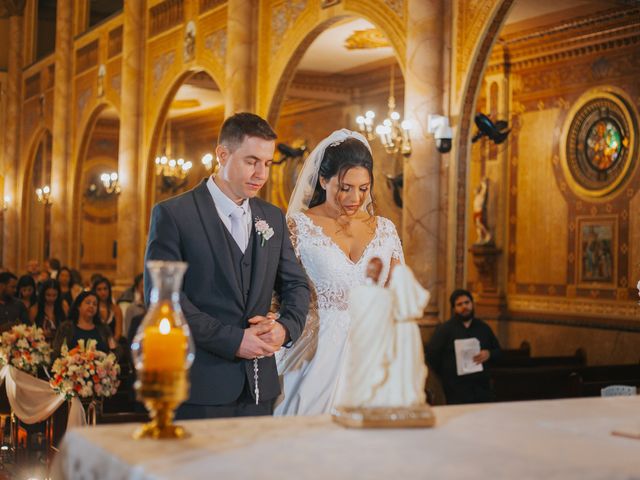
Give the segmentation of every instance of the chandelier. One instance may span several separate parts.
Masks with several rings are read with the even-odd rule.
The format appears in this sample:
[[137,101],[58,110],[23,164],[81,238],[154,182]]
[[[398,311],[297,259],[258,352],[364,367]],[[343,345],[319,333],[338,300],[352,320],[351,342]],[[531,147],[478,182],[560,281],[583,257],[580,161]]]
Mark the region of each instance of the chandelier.
[[187,176],[193,165],[191,161],[186,161],[182,158],[173,158],[171,150],[171,133],[170,120],[168,120],[165,129],[165,144],[162,155],[155,157],[156,175],[161,178],[161,189],[164,191],[171,190],[175,191],[182,187],[186,184]]
[[43,186],[44,187],[38,188],[35,191],[38,203],[40,203],[46,206],[52,204],[51,197],[50,199],[51,190],[48,184]]
[[376,116],[375,112],[371,110],[367,111],[364,115],[360,115],[356,119],[360,132],[367,137],[368,140],[372,140],[378,137],[388,154],[397,154],[399,153],[405,157],[409,157],[412,151],[410,134],[411,124],[409,120],[403,120],[400,114],[396,110],[396,103],[394,93],[394,66],[392,63],[390,77],[390,84],[388,102],[388,113],[386,118],[374,128],[374,120]]
[[121,191],[118,174],[116,172],[112,172],[108,173],[106,172],[101,174],[100,179],[104,188],[105,192],[110,195],[113,194],[118,195]]

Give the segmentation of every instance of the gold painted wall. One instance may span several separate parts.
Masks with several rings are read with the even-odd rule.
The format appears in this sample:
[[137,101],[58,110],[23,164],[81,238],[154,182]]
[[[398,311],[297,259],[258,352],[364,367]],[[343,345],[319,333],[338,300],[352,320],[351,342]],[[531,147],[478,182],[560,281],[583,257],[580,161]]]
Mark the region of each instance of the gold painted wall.
[[[482,146],[483,140],[473,146],[469,182],[470,191],[477,185],[484,169],[494,190],[489,200],[489,224],[499,239],[506,271],[500,287],[506,301],[508,315],[533,318],[552,317],[574,324],[612,325],[637,324],[640,316],[635,285],[640,276],[640,201],[638,197],[640,174],[637,148],[631,156],[632,162],[625,180],[613,193],[598,199],[586,198],[575,191],[576,182],[563,167],[568,127],[580,104],[592,96],[613,94],[629,107],[635,131],[630,137],[631,147],[637,146],[640,98],[640,36],[637,29],[638,18],[631,20],[613,11],[558,31],[558,25],[550,25],[526,36],[515,34],[505,37],[492,54],[476,110],[493,114],[493,119],[507,119],[512,130],[508,141],[498,146]],[[613,222],[613,276],[610,282],[584,280],[581,223],[586,222]],[[496,79],[503,78],[507,88],[497,102],[504,102],[508,111],[497,115],[487,85]],[[467,217],[468,248],[477,238],[470,213]],[[517,328],[536,337],[536,328],[552,329],[556,327],[528,324]],[[477,270],[471,265],[469,286],[479,291]],[[467,204],[468,213],[473,210],[473,194]],[[599,331],[590,340],[595,346],[600,335]],[[497,222],[498,212],[505,209],[505,213]],[[549,344],[541,334],[541,343]]]

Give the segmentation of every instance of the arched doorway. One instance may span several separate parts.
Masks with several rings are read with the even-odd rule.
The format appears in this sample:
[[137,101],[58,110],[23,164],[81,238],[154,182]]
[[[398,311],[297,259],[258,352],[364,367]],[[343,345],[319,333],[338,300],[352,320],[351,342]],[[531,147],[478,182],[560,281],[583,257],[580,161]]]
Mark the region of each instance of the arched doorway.
[[34,147],[32,159],[30,162],[31,168],[26,170],[25,182],[23,190],[23,209],[26,221],[23,227],[22,249],[23,253],[22,257],[23,261],[36,260],[40,264],[49,257],[50,249],[51,215],[51,159],[52,136],[49,130],[44,130]]
[[102,106],[93,121],[93,126],[87,130],[86,146],[81,156],[78,167],[77,199],[80,207],[77,212],[79,229],[79,252],[80,270],[84,279],[89,279],[91,275],[98,273],[113,279],[116,271],[117,247],[117,203],[119,188],[117,175],[120,123],[117,111],[112,107]]
[[[369,111],[375,112],[370,139],[374,160],[376,213],[391,219],[401,229],[401,209],[394,201],[394,186],[386,177],[396,178],[402,171],[402,154],[389,154],[374,130],[376,125],[395,112],[402,118],[404,103],[404,78],[394,50],[384,32],[366,18],[350,16],[328,21],[321,29],[317,28],[302,42],[285,71],[288,77],[283,79],[271,106],[269,116],[279,136],[278,141],[296,149],[304,146],[308,152],[321,140],[335,130],[342,128],[359,130],[357,118]],[[270,200],[282,208],[286,207],[302,161],[300,156],[272,167],[269,191]]]
[[214,152],[220,127],[224,119],[224,98],[212,76],[204,71],[186,73],[178,80],[168,95],[156,121],[149,155],[147,176],[149,183],[149,206],[195,187],[202,179],[211,174],[215,166]]

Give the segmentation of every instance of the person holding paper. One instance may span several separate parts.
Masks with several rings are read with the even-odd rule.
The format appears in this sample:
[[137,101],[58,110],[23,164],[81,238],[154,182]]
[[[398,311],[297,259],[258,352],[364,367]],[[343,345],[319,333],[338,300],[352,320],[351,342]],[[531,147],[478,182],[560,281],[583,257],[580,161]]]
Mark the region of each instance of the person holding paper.
[[450,297],[452,316],[448,321],[438,326],[426,348],[426,359],[431,368],[440,378],[448,404],[455,404],[488,402],[494,399],[486,366],[489,360],[495,360],[500,354],[500,345],[491,328],[482,320],[475,318],[472,294],[464,289],[454,290]]

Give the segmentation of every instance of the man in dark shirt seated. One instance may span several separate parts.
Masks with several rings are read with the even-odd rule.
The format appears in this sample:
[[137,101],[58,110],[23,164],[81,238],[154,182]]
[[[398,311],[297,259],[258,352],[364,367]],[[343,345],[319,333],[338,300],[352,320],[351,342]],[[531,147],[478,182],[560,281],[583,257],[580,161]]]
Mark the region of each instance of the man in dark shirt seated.
[[[454,290],[450,297],[452,316],[448,321],[438,326],[426,348],[426,358],[431,368],[440,378],[448,404],[456,404],[486,402],[493,401],[494,397],[491,387],[489,375],[487,371],[487,361],[495,359],[500,355],[500,346],[496,337],[489,326],[480,319],[475,318],[472,294],[464,289]],[[454,340],[476,338],[480,344],[480,352],[473,357],[473,361],[478,364],[483,364],[483,368],[480,372],[458,375]]]
[[0,333],[10,330],[15,325],[19,323],[30,324],[27,310],[23,303],[15,297],[17,285],[17,276],[10,272],[2,272],[0,275]]

